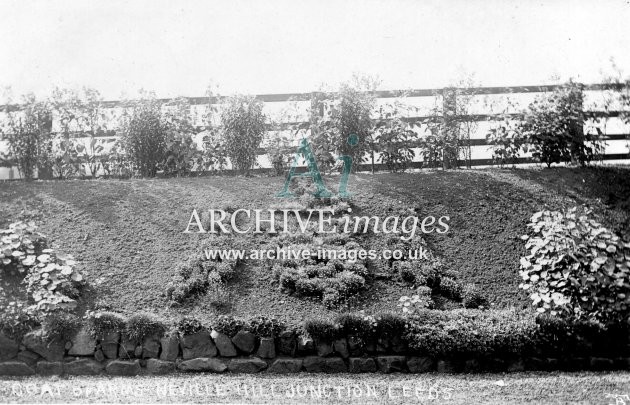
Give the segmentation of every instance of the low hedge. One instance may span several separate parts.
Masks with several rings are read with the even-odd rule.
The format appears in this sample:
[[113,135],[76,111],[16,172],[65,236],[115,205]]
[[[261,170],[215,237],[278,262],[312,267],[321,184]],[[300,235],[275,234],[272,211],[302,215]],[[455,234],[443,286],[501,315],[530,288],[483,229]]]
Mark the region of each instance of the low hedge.
[[[366,345],[383,341],[395,341],[403,343],[409,354],[445,359],[494,357],[501,358],[534,357],[599,357],[616,358],[630,355],[630,326],[626,324],[603,325],[593,321],[570,322],[561,318],[513,310],[495,310],[461,309],[450,311],[422,309],[407,317],[391,313],[378,314],[374,316],[358,313],[343,313],[334,318],[315,318],[306,320],[299,325],[288,325],[278,319],[262,316],[243,318],[226,315],[218,315],[206,325],[193,317],[184,317],[175,326],[181,335],[190,335],[204,329],[218,331],[232,338],[241,330],[249,331],[258,337],[278,337],[284,331],[292,331],[311,338],[317,342],[330,342],[341,338],[352,337]],[[132,339],[140,341],[147,336],[161,335],[169,327],[152,316],[144,314],[135,315],[126,320],[121,315],[110,312],[100,312],[88,316],[88,328],[97,339],[109,332],[125,332]],[[77,325],[72,322],[72,329],[64,326],[69,322],[59,322],[56,318],[54,324],[60,324],[58,334],[65,335],[67,330],[76,329]]]

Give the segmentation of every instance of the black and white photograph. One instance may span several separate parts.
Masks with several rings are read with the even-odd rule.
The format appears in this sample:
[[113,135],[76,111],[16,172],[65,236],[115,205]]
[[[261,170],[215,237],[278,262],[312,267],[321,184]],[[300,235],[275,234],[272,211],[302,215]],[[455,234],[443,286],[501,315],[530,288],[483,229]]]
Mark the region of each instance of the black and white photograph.
[[630,0],[0,0],[0,404],[424,404],[630,404]]

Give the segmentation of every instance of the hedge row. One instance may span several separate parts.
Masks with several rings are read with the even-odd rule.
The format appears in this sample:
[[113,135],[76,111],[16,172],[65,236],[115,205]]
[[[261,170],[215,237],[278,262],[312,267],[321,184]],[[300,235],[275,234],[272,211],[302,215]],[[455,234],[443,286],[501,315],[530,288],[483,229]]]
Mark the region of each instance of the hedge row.
[[3,329],[3,341],[22,343],[34,334],[48,343],[58,343],[68,355],[77,340],[92,339],[95,346],[87,352],[93,355],[104,342],[115,339],[117,345],[127,345],[130,351],[140,358],[145,344],[157,346],[150,350],[157,356],[163,348],[165,338],[175,336],[180,343],[174,357],[180,357],[187,340],[198,338],[221,349],[221,343],[217,339],[240,346],[232,341],[244,336],[251,342],[249,350],[234,350],[235,354],[252,354],[258,350],[262,341],[274,343],[273,350],[291,356],[317,354],[325,356],[335,352],[357,356],[373,353],[403,354],[453,360],[462,358],[581,357],[595,356],[612,358],[630,356],[630,327],[624,324],[606,326],[588,321],[571,323],[556,317],[506,310],[458,310],[452,311],[422,310],[410,318],[388,313],[372,316],[359,313],[339,315],[336,319],[310,319],[299,325],[288,325],[276,319],[260,316],[247,319],[222,315],[205,324],[192,317],[184,317],[174,325],[167,325],[152,315],[137,314],[127,318],[112,312],[89,313],[86,323],[67,314],[47,317],[40,329],[28,333],[24,336],[6,336],[8,331]]

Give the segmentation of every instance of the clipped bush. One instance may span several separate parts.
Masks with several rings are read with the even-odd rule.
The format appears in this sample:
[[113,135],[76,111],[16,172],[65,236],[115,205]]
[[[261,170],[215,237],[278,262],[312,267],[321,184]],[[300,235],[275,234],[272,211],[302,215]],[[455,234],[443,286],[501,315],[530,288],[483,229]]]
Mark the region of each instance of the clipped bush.
[[394,337],[400,337],[405,333],[406,329],[406,319],[396,314],[390,313],[383,313],[376,316],[376,334],[379,338],[390,339]]
[[312,338],[317,341],[325,341],[329,342],[334,340],[340,336],[339,326],[332,321],[327,319],[318,318],[314,318],[304,322],[304,331]]
[[537,328],[534,317],[527,313],[508,310],[495,311],[462,310],[446,311],[424,310],[409,318],[405,338],[410,348],[419,354],[436,357],[449,358],[461,358],[461,356],[474,356],[478,358],[483,356],[512,357],[521,355],[532,348],[534,335]]
[[411,283],[416,283],[416,272],[414,268],[412,263],[405,261],[401,261],[394,264],[394,268],[397,269],[401,279],[406,282]]
[[487,299],[485,295],[473,284],[469,284],[464,287],[462,295],[462,301],[465,308],[472,309],[479,309],[488,308],[489,304]]
[[46,339],[52,341],[54,340],[63,342],[71,340],[74,337],[81,327],[81,319],[75,315],[65,312],[54,312],[45,317],[42,323],[43,329],[43,333]]
[[245,328],[246,322],[242,318],[236,317],[229,315],[218,315],[215,319],[211,321],[211,328],[217,332],[225,334],[231,338],[235,336],[240,330]]
[[275,318],[271,318],[264,316],[259,316],[248,319],[247,324],[247,329],[254,334],[259,337],[274,337],[279,335],[282,331],[286,329],[285,323]]
[[176,327],[181,336],[191,335],[199,332],[205,329],[202,323],[197,319],[193,317],[186,316],[179,320]]
[[521,258],[521,275],[523,282],[519,287],[531,292],[530,297],[535,308],[539,312],[579,319],[595,319],[604,323],[626,323],[630,316],[630,264],[627,259],[630,255],[630,242],[625,242],[618,236],[588,216],[588,212],[578,216],[578,209],[574,208],[564,213],[553,211],[541,211],[533,215],[528,226],[532,234],[524,236],[529,255]]
[[355,336],[365,341],[373,337],[375,332],[375,323],[373,318],[362,314],[352,313],[345,313],[338,316],[335,321],[339,328],[340,334],[347,336]]
[[142,342],[147,337],[154,336],[158,338],[162,337],[167,329],[165,325],[158,319],[153,314],[136,314],[132,316],[127,320],[126,334],[130,341]]
[[207,260],[199,258],[192,258],[178,265],[177,273],[169,283],[166,290],[166,295],[169,300],[177,304],[181,304],[187,301],[208,293],[211,300],[218,305],[229,301],[229,294],[225,288],[224,282],[232,278],[236,271],[237,261],[226,260],[221,262],[212,260]]
[[356,294],[365,287],[365,279],[362,277],[350,271],[345,270],[338,274],[337,278],[341,284],[341,288],[339,289],[339,293],[345,298],[349,297]]
[[106,311],[97,312],[88,314],[87,319],[89,332],[94,338],[99,339],[103,338],[107,333],[123,333],[126,329],[126,320],[124,316],[118,313]]
[[304,279],[306,275],[303,270],[296,269],[291,267],[287,267],[282,269],[279,278],[279,282],[281,289],[291,292],[296,290],[298,281]]
[[462,297],[463,289],[461,285],[455,279],[448,277],[442,277],[440,284],[440,291],[442,295],[448,298],[452,299],[456,301],[461,301]]
[[220,115],[222,135],[227,154],[233,167],[237,170],[244,174],[248,174],[253,167],[256,161],[257,153],[265,132],[265,116],[263,113],[263,106],[262,102],[251,96],[235,96],[227,99]]
[[322,298],[322,302],[325,307],[329,309],[334,309],[338,307],[341,303],[342,299],[341,295],[338,290],[331,288],[325,288]]
[[320,279],[303,277],[298,279],[295,283],[295,288],[296,292],[302,296],[313,297],[322,296],[323,292],[323,286]]

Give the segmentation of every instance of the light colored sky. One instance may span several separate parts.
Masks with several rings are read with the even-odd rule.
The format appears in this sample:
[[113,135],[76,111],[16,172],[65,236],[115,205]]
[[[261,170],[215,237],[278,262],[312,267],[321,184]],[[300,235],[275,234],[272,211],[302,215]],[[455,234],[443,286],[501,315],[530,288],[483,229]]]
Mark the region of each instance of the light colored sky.
[[0,86],[11,86],[15,95],[31,91],[44,96],[55,86],[78,87],[85,85],[97,88],[108,99],[118,99],[123,92],[132,95],[140,88],[154,90],[161,98],[180,95],[201,96],[210,82],[218,84],[222,94],[237,92],[253,94],[314,91],[323,83],[333,85],[350,78],[354,71],[380,76],[383,89],[440,87],[453,82],[462,71],[473,73],[481,85],[525,85],[549,83],[552,76],[573,77],[584,82],[601,81],[601,70],[609,69],[611,56],[626,73],[630,72],[630,0],[568,1],[444,0],[428,1],[406,0],[312,0],[171,1],[159,0],[135,1],[1,0],[0,7]]

